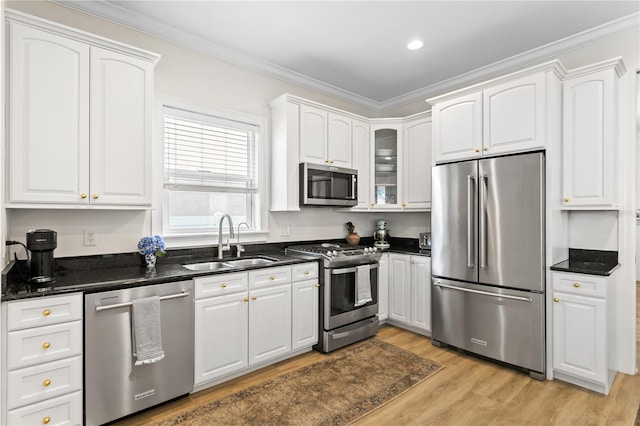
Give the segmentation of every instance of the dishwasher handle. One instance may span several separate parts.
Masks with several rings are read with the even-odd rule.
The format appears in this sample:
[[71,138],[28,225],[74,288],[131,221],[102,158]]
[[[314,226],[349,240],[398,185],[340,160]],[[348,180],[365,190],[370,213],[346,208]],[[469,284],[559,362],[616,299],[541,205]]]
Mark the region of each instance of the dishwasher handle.
[[[98,304],[95,308],[96,312],[124,307],[130,307],[132,304],[132,302],[125,302],[117,304],[103,306]],[[188,291],[175,294],[164,296],[160,296],[158,300],[166,300],[180,298],[189,296],[189,292]]]

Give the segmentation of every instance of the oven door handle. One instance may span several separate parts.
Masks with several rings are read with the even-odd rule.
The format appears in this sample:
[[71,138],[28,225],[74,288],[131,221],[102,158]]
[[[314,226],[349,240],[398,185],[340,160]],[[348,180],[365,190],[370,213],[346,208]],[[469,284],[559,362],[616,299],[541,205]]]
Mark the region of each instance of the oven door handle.
[[[353,273],[357,271],[357,267],[350,267],[352,268],[347,268],[331,269],[331,274],[334,275]],[[378,268],[379,264],[372,264],[368,265],[371,269]]]

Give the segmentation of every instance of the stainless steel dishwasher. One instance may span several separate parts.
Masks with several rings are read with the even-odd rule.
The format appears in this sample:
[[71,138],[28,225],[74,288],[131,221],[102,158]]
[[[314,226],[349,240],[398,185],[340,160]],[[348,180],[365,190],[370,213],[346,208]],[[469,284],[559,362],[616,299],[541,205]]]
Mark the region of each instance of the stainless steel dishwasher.
[[[100,425],[189,393],[193,390],[194,346],[194,306],[192,280],[96,293],[85,295],[85,425]],[[157,295],[160,299],[160,321],[162,348],[165,353],[165,358],[154,363],[136,366],[133,351],[131,305],[133,300]]]

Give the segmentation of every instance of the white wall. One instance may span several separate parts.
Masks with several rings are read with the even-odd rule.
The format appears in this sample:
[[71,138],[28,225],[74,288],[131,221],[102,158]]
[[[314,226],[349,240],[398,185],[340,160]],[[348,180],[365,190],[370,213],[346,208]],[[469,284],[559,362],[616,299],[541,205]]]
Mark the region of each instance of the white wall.
[[618,211],[572,211],[569,215],[569,247],[579,249],[619,251],[618,236]]

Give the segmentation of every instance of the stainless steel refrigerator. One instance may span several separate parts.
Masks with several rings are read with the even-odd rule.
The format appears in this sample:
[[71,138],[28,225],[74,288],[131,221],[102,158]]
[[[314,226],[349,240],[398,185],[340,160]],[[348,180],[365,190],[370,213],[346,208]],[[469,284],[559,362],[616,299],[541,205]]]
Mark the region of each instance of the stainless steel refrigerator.
[[544,153],[532,153],[476,160],[435,166],[432,171],[432,200],[431,223],[432,245],[432,342],[436,345],[446,344],[528,370],[533,378],[543,379],[545,368],[545,315],[544,302],[545,280],[545,238]]

